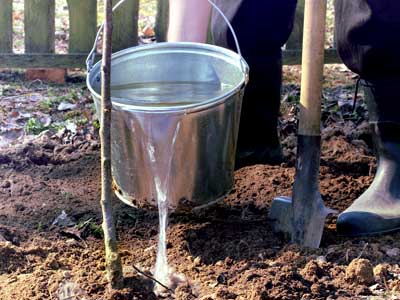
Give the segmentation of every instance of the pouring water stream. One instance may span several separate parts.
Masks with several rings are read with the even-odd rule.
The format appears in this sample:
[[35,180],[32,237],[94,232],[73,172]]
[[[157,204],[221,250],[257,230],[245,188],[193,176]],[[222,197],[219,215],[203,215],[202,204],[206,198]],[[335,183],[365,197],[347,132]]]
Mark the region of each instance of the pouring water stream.
[[[156,192],[159,216],[159,234],[157,256],[154,275],[157,280],[167,286],[171,286],[171,271],[168,264],[166,244],[167,244],[167,232],[169,208],[169,192],[171,168],[171,163],[173,158],[175,142],[179,132],[180,126],[180,118],[168,126],[170,130],[165,131],[171,134],[166,134],[162,140],[162,150],[158,149],[156,157],[156,143],[152,137],[149,138],[146,147],[147,152],[151,165],[154,178],[154,185]],[[154,289],[157,294],[165,289],[157,284]],[[161,146],[160,140],[158,140],[158,146]]]

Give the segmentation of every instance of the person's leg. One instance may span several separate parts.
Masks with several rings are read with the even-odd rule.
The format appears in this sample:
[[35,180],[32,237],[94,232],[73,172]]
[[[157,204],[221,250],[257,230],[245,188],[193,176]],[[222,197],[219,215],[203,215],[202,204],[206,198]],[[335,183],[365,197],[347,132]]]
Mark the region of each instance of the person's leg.
[[170,42],[184,41],[189,42],[197,42],[202,43],[206,42],[207,32],[211,11],[211,7],[207,0],[169,0],[169,22],[167,40]]
[[398,90],[400,83],[400,75],[398,71],[400,67],[400,56],[397,49],[400,45],[400,0],[336,0],[335,6],[336,16],[337,43],[339,52],[345,64],[362,78],[369,115],[369,120],[378,163],[377,173],[371,186],[347,209],[338,217],[337,224],[338,233],[343,235],[358,236],[389,232],[400,229],[400,98]]
[[[219,0],[217,3],[232,21],[232,24],[237,35],[243,56],[250,66],[250,80],[244,95],[239,132],[237,158],[237,167],[259,163],[270,163],[275,164],[282,162],[282,153],[277,132],[277,123],[279,114],[282,72],[281,48],[287,40],[292,30],[296,6],[296,0],[265,0],[261,1],[251,0],[240,1],[236,0],[229,1]],[[213,13],[212,30],[216,45],[224,46],[236,51],[236,46],[230,32],[222,19]]]
[[365,79],[395,78],[400,76],[398,71],[400,67],[400,58],[398,48],[400,45],[400,1],[396,0],[337,0],[335,3],[335,26],[338,51],[344,63],[354,72],[358,74]]

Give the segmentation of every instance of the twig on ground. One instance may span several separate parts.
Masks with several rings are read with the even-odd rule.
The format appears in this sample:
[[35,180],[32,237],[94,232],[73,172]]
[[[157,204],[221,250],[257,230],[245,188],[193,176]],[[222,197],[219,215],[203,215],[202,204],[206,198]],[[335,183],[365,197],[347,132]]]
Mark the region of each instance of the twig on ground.
[[369,244],[367,243],[365,243],[360,253],[357,257],[357,259],[361,258],[364,253],[364,251],[365,251]]
[[136,270],[136,271],[144,276],[160,285],[167,290],[173,293],[174,291],[159,281],[153,277],[140,270],[139,268],[134,265],[131,266]]
[[192,251],[191,251],[189,243],[186,241],[185,240],[186,246],[190,256],[194,256],[192,254]]
[[251,249],[248,243],[241,239],[238,244],[237,243],[236,249],[239,254],[241,254],[240,247],[241,244],[245,245],[247,247],[248,251],[248,256],[250,259],[251,255]]

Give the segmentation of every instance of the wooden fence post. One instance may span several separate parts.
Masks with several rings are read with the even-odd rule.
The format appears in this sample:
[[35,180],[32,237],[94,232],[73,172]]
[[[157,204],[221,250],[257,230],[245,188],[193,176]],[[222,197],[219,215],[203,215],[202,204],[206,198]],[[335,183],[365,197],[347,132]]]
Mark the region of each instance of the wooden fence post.
[[55,0],[25,0],[24,5],[25,23],[24,21],[25,39],[25,51],[31,53],[54,53],[55,45],[54,46],[55,38]]
[[158,0],[157,5],[157,11],[156,20],[155,31],[156,39],[158,42],[162,42],[166,41],[167,36],[169,13],[169,4],[168,0]]
[[12,0],[0,0],[0,53],[11,53],[12,51]]
[[[55,0],[24,0],[24,16],[25,44],[25,53],[54,53],[55,47]],[[28,69],[26,72],[26,77],[28,80],[41,79],[46,81],[50,81],[58,83],[65,83],[66,69]]]
[[91,49],[95,40],[97,28],[97,0],[67,0],[69,9],[69,53],[88,53]]
[[[112,47],[114,52],[120,50],[137,45],[138,43],[138,20],[139,4],[139,0],[131,0],[123,3],[113,14],[113,42]],[[117,0],[113,0],[113,6],[119,1]]]

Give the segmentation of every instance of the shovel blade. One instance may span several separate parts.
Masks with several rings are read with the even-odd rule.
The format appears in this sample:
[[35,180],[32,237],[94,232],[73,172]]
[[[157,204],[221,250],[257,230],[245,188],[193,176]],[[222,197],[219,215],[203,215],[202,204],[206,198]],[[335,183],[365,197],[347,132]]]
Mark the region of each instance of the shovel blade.
[[292,241],[303,246],[313,248],[319,248],[327,215],[334,214],[335,216],[339,212],[326,207],[323,203],[321,198],[315,201],[311,207],[307,207],[307,215],[313,217],[306,218],[299,210],[294,216],[293,211],[293,203],[291,197],[280,196],[273,199],[270,211],[268,217],[272,222],[272,225],[274,232],[278,232],[290,236]]
[[268,218],[272,223],[272,225],[274,232],[284,233],[286,235],[291,233],[292,229],[292,220],[293,216],[292,211],[292,201],[290,197],[284,196],[280,196],[273,199],[269,213]]
[[312,205],[308,206],[308,207],[296,205],[296,201],[293,202],[293,211],[295,211],[292,222],[292,231],[291,238],[293,242],[305,247],[315,248],[319,248],[325,224],[326,218],[329,214],[337,214],[337,212],[333,210],[328,208],[324,205],[321,197],[318,192],[317,198],[313,201]]

